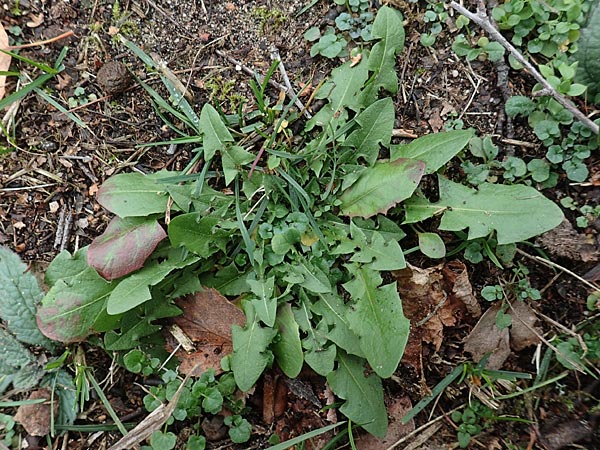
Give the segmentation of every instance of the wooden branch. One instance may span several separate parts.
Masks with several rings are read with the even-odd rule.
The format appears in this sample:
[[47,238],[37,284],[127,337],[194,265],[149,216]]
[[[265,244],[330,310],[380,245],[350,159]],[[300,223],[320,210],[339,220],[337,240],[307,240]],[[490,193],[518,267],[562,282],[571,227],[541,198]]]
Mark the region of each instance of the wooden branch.
[[550,94],[557,101],[568,110],[580,121],[595,134],[599,135],[599,126],[591,120],[582,112],[576,107],[574,103],[556,90],[539,72],[530,62],[525,59],[521,52],[514,47],[492,24],[484,11],[479,10],[477,14],[471,12],[455,1],[450,2],[451,7],[481,27],[488,33],[490,37],[498,42],[513,55],[534,78],[542,85],[544,90]]

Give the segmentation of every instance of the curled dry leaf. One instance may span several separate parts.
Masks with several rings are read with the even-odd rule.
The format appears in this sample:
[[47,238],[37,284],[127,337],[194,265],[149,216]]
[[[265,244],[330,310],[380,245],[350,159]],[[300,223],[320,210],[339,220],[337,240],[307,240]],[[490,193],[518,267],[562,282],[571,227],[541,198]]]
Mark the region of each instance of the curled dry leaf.
[[[27,400],[46,399],[47,401],[43,403],[30,404],[20,405],[14,418],[16,422],[20,423],[31,436],[44,436],[50,433],[51,417],[51,405],[50,400],[52,395],[49,389],[46,388],[32,391]],[[58,412],[58,402],[54,402],[55,409],[53,414],[56,416]]]
[[510,354],[509,335],[509,328],[499,329],[496,325],[496,315],[501,308],[501,304],[494,304],[483,315],[471,332],[464,340],[464,350],[472,355],[475,361],[481,360],[486,354],[491,353],[486,367],[493,370],[500,369]]
[[481,310],[472,290],[465,265],[459,261],[454,261],[426,269],[421,269],[408,264],[406,269],[394,272],[394,275],[398,281],[398,289],[402,302],[405,316],[410,319],[412,328],[403,358],[403,362],[410,365],[420,372],[422,367],[422,341],[432,344],[437,352],[440,348],[444,337],[443,333],[444,327],[457,326],[466,314],[476,318],[480,316]]
[[[190,374],[197,376],[209,368],[213,368],[217,374],[222,372],[220,362],[222,358],[233,351],[232,342],[231,327],[233,323],[243,328],[245,321],[245,316],[242,311],[223,296],[216,289],[208,289],[182,298],[176,301],[177,306],[183,310],[183,314],[173,319],[173,321],[195,345],[196,351],[188,353],[180,349],[176,354],[181,362],[180,371],[185,374]],[[177,345],[174,339],[170,336],[167,341],[167,345],[174,349]]]
[[515,300],[507,312],[513,317],[511,327],[500,330],[496,325],[496,315],[501,308],[500,304],[494,305],[486,311],[470,334],[464,340],[464,350],[472,355],[475,361],[481,360],[487,353],[491,353],[487,367],[491,369],[500,369],[510,354],[511,349],[518,352],[529,346],[539,344],[541,330],[535,326],[537,319],[534,311],[523,301]]
[[536,345],[541,342],[539,337],[543,331],[535,325],[537,318],[533,309],[523,301],[517,301],[512,302],[510,314],[513,316],[510,332],[510,345],[513,350],[518,352],[529,346]]
[[[5,53],[0,52],[0,71],[8,71],[10,68],[11,60],[11,56]],[[0,49],[8,49],[9,47],[8,35],[2,26],[0,26]],[[4,98],[6,86],[6,75],[0,75],[0,99]]]

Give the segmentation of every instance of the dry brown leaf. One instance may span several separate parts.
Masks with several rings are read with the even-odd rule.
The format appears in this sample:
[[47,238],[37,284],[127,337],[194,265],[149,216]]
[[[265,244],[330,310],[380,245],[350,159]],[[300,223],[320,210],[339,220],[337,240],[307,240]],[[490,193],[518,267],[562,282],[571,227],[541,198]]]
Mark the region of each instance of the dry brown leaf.
[[[179,326],[195,345],[197,351],[188,353],[180,349],[176,354],[181,362],[180,371],[185,374],[189,374],[197,366],[196,370],[192,375],[199,375],[209,368],[213,368],[217,374],[222,372],[220,362],[222,357],[232,352],[232,342],[231,327],[233,323],[243,327],[245,323],[245,317],[242,311],[214,289],[205,289],[204,291],[178,299],[175,304],[183,310],[183,314],[173,319],[173,323]],[[173,339],[168,339],[168,344],[173,350],[176,346]]]
[[387,407],[388,414],[391,420],[388,426],[387,435],[383,438],[378,438],[370,434],[366,434],[359,436],[356,440],[357,448],[361,450],[384,450],[389,448],[401,438],[414,431],[415,427],[414,421],[410,420],[407,424],[403,424],[401,420],[412,408],[412,404],[409,396],[397,398]]
[[[51,418],[51,407],[50,400],[52,396],[48,388],[32,391],[28,398],[29,400],[40,399],[46,399],[47,401],[43,403],[25,405],[21,405],[18,409],[14,417],[15,421],[21,424],[30,435],[35,436],[45,436],[50,432]],[[55,408],[54,414],[58,414],[58,402],[54,402]]]
[[529,346],[536,345],[541,342],[539,336],[542,330],[534,326],[537,320],[535,313],[525,302],[518,300],[512,303],[510,313],[512,317],[512,325],[510,331],[510,346],[515,351],[520,351]]
[[[7,53],[0,52],[0,71],[9,71],[11,62],[11,56],[6,54]],[[9,44],[8,35],[4,29],[0,24],[0,49],[9,49]],[[4,98],[6,86],[6,75],[0,75],[0,99]]]
[[403,305],[404,314],[411,322],[411,331],[403,358],[403,362],[413,367],[420,373],[422,366],[422,342],[430,343],[435,347],[436,351],[440,349],[444,338],[444,327],[455,326],[461,322],[464,315],[468,313],[474,317],[479,317],[481,313],[477,300],[473,294],[472,288],[468,278],[466,267],[459,260],[425,269],[421,269],[410,265],[405,269],[393,273],[398,282],[398,289]]
[[509,335],[509,329],[505,328],[501,330],[496,326],[496,315],[502,306],[499,304],[492,306],[486,311],[468,336],[464,339],[464,350],[473,356],[474,361],[480,361],[487,353],[491,353],[486,367],[493,370],[500,369],[510,354]]
[[31,19],[26,23],[27,27],[31,28],[35,28],[41,25],[44,21],[44,15],[41,13],[37,15],[31,13]]

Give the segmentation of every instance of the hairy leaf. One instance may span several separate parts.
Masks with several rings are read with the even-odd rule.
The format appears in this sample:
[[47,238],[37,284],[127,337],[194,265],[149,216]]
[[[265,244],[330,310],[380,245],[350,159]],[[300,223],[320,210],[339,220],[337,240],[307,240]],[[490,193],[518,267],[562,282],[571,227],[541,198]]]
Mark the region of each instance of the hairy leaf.
[[166,185],[158,183],[159,180],[177,175],[176,172],[161,171],[148,175],[134,173],[118,174],[105,181],[98,191],[97,198],[98,202],[107,209],[120,217],[146,216],[165,212],[168,198],[166,191]]
[[34,345],[39,345],[50,349],[54,348],[54,344],[41,333],[36,322],[37,307],[43,296],[42,292],[35,277],[17,255],[4,247],[0,246],[0,285],[2,289],[0,296],[0,317],[10,332],[21,342]]
[[453,231],[469,229],[468,240],[488,236],[492,231],[496,231],[498,244],[508,244],[522,241],[550,230],[559,225],[564,217],[560,208],[532,187],[521,185],[500,185],[484,183],[476,190],[453,182],[439,175],[440,200],[433,204],[422,200],[406,203],[407,219],[411,220],[415,218],[422,219],[443,212],[439,229]]
[[111,315],[116,315],[126,312],[151,299],[150,287],[155,285],[162,281],[166,276],[174,270],[185,267],[196,262],[200,258],[194,257],[190,257],[183,259],[175,258],[171,258],[159,264],[154,262],[135,273],[122,280],[118,284],[110,294],[107,305],[107,312]]
[[442,167],[465,147],[474,134],[474,130],[455,130],[447,132],[441,132],[429,134],[421,137],[408,144],[395,145],[390,148],[390,160],[393,161],[400,158],[408,158],[423,161],[426,165],[425,174],[430,174],[435,172]]
[[382,281],[379,272],[363,267],[348,266],[355,279],[343,284],[344,288],[350,293],[354,302],[353,308],[347,314],[348,323],[353,332],[358,335],[361,348],[373,370],[380,376],[384,378],[390,377],[395,371],[404,352],[410,329],[410,322],[403,314],[402,305],[395,283],[379,287]]
[[371,34],[374,39],[380,39],[372,48],[368,61],[368,69],[375,74],[375,86],[384,88],[391,93],[396,93],[398,89],[398,78],[394,69],[395,61],[395,55],[401,52],[404,46],[405,34],[401,16],[398,11],[387,6],[383,6],[379,10],[374,22]]
[[279,366],[286,376],[290,378],[294,378],[298,376],[302,368],[304,360],[298,325],[294,317],[290,304],[286,303],[279,306],[277,311],[276,326],[279,332],[279,338],[273,345],[273,351]]
[[342,202],[341,213],[347,216],[355,216],[370,217],[379,213],[385,214],[389,208],[410,197],[416,188],[423,174],[425,167],[424,162],[408,159],[398,159],[394,162],[378,163],[374,166],[363,171],[356,182],[342,193],[340,198]]
[[341,349],[337,357],[338,365],[336,370],[327,375],[327,380],[334,393],[339,397],[346,400],[340,409],[343,414],[372,434],[379,437],[385,436],[387,429],[387,412],[385,407],[381,379],[375,375],[365,376],[364,359],[345,354]]
[[88,264],[97,270],[100,275],[108,280],[117,279],[141,268],[146,260],[152,253],[159,243],[166,237],[166,233],[156,220],[149,218],[138,218],[134,217],[126,218],[115,217],[109,224],[103,234],[94,239],[89,248],[87,255]]
[[389,146],[391,139],[394,122],[394,106],[391,98],[385,98],[375,102],[359,114],[355,119],[359,125],[358,128],[349,135],[344,142],[344,145],[353,147],[357,149],[357,157],[363,157],[370,167],[373,165],[379,156],[380,145]]
[[[68,343],[81,341],[91,334],[99,330],[95,328],[96,321],[103,321],[107,324],[106,305],[108,298],[117,283],[105,281],[94,269],[88,267],[78,274],[67,279],[61,279],[57,281],[44,298],[41,306],[38,310],[37,322],[43,333],[50,338],[64,343]],[[110,324],[115,325],[119,318],[114,316],[107,325],[110,330]]]
[[49,387],[57,394],[59,406],[57,415],[55,419],[55,424],[65,426],[73,424],[77,416],[77,400],[76,388],[71,375],[63,369],[59,369],[58,371],[49,373],[45,375],[41,383],[41,387]]
[[203,140],[204,156],[207,161],[213,158],[217,150],[222,150],[226,147],[228,142],[232,142],[233,138],[227,129],[216,109],[208,103],[205,103],[202,109],[200,119],[200,128],[204,135]]
[[2,358],[0,358],[0,377],[11,375],[23,367],[34,362],[35,358],[24,345],[20,342],[12,335],[4,329],[0,327],[0,350],[2,353]]
[[573,56],[578,62],[576,77],[577,80],[588,86],[590,93],[595,94],[600,93],[600,38],[598,31],[600,28],[600,2],[591,5],[587,18],[587,24],[582,28],[580,37],[577,43],[577,51]]
[[231,356],[231,366],[236,383],[241,391],[247,391],[253,386],[269,363],[272,359],[272,353],[267,349],[277,332],[274,329],[261,327],[256,317],[252,304],[248,302],[244,302],[244,310],[247,320],[245,327],[241,328],[233,324],[232,331],[233,346],[234,350]]

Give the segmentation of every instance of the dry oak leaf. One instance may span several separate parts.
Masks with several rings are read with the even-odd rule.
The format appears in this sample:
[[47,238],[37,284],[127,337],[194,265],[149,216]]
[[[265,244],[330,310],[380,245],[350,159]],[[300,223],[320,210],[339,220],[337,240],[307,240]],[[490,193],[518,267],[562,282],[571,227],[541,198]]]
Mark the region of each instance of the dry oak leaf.
[[[209,368],[213,368],[217,374],[222,373],[220,362],[222,358],[233,351],[231,328],[233,323],[243,328],[245,321],[245,316],[242,311],[216,290],[207,288],[205,290],[181,298],[176,301],[177,306],[182,309],[183,313],[172,320],[187,336],[195,345],[196,350],[188,353],[181,349],[175,354],[181,362],[180,371],[185,374],[190,374],[194,376],[198,376]],[[178,345],[170,335],[167,340],[167,345],[173,349]]]
[[[52,395],[49,389],[45,388],[32,391],[27,400],[46,399],[47,401],[43,403],[20,405],[14,418],[16,422],[20,423],[31,436],[44,436],[50,433],[51,417],[51,407],[50,400]],[[54,402],[54,415],[56,416],[58,412],[58,402]]]
[[512,317],[512,325],[510,331],[510,345],[513,350],[518,352],[529,346],[536,345],[541,342],[540,337],[542,331],[539,327],[535,327],[537,317],[534,310],[523,301],[516,300],[512,303],[510,313]]
[[[9,71],[11,62],[11,56],[3,52],[0,52],[0,71]],[[5,50],[9,48],[8,35],[4,29],[0,24],[0,48]],[[0,99],[4,98],[6,86],[6,75],[0,75]]]

